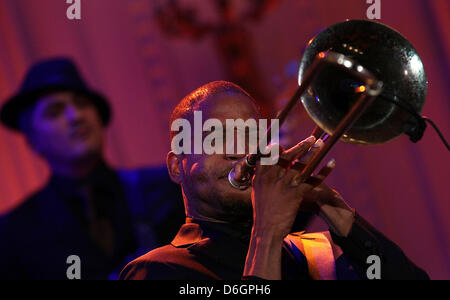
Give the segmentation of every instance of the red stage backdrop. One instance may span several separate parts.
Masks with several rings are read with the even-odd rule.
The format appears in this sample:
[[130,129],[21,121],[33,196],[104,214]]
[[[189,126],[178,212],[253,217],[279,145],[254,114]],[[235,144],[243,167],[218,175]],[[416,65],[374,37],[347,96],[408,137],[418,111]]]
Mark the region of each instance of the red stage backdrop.
[[[108,96],[115,112],[113,121],[108,131],[107,158],[113,166],[130,167],[163,164],[169,147],[168,132],[168,120],[171,110],[184,95],[203,84],[213,80],[230,79],[229,71],[222,64],[223,55],[218,51],[217,42],[212,36],[196,39],[166,35],[159,27],[154,13],[155,5],[168,1],[138,0],[81,0],[81,20],[69,20],[66,16],[67,4],[61,0],[32,1],[28,0],[0,0],[0,104],[16,90],[27,68],[37,60],[53,56],[65,55],[75,58],[89,83]],[[340,144],[332,152],[337,161],[337,168],[328,183],[339,190],[346,200],[373,224],[403,248],[406,253],[434,279],[450,279],[450,223],[449,154],[430,127],[419,144],[412,144],[405,136],[387,144],[368,147]],[[280,0],[265,15],[256,21],[243,24],[251,40],[252,59],[267,99],[274,99],[288,83],[294,62],[300,59],[302,50],[310,38],[321,29],[346,19],[365,19],[369,4],[364,0]],[[381,0],[381,22],[393,27],[408,38],[422,57],[429,80],[429,91],[423,114],[431,117],[449,138],[450,92],[450,3],[446,0]],[[43,185],[49,175],[45,164],[29,150],[23,138],[0,127],[0,213],[5,213],[20,203],[23,197]],[[218,15],[211,1],[201,0],[179,1],[183,5],[197,8],[199,20],[217,22]],[[325,224],[314,222],[312,229],[323,229]],[[241,0],[233,0],[239,9]],[[308,133],[313,127],[301,129]]]

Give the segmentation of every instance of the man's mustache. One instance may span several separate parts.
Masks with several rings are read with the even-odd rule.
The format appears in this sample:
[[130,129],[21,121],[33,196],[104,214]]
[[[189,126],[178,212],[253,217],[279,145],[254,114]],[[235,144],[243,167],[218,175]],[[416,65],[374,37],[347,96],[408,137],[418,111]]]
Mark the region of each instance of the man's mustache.
[[229,173],[230,173],[231,169],[232,171],[233,166],[229,167],[224,168],[218,172],[219,176],[218,175],[218,179],[227,178]]

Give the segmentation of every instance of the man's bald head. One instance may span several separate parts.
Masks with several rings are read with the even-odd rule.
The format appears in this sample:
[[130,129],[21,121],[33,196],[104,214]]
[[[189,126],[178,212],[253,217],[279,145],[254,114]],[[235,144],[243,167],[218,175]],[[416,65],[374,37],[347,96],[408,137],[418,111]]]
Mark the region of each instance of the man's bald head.
[[[257,109],[258,107],[256,102],[247,92],[237,85],[233,83],[225,81],[215,81],[204,85],[189,94],[180,101],[173,111],[171,115],[170,122],[170,128],[173,122],[178,119],[191,119],[192,114],[196,110],[200,110],[200,106],[201,104],[215,96],[222,95],[228,95],[230,96],[235,95],[244,96],[250,100],[254,104]],[[177,132],[170,131],[170,135],[171,141]]]

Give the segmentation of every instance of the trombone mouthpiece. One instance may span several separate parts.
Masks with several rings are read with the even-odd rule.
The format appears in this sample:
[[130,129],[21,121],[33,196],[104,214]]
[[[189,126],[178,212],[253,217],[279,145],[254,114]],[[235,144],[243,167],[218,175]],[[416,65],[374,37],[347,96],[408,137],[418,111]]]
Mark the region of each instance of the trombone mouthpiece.
[[[231,185],[235,188],[242,190],[247,189],[251,184],[252,177],[254,173],[256,165],[256,160],[257,162],[259,156],[250,154],[245,157],[237,162],[230,171],[228,175],[228,180]],[[236,173],[236,170],[240,170],[238,171],[239,177]]]
[[241,190],[246,190],[250,185],[250,180],[241,181],[237,181],[235,178],[235,172],[234,168],[232,169],[231,169],[228,175],[228,180],[231,185],[235,188]]

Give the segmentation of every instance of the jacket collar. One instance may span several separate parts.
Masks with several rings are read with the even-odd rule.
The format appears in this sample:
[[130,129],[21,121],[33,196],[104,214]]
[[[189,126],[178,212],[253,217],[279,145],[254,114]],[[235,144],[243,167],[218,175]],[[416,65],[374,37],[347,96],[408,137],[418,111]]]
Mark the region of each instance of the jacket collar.
[[199,242],[202,240],[203,236],[203,231],[198,224],[193,223],[189,223],[187,219],[186,224],[183,224],[176,236],[171,243],[171,245],[177,248],[186,247]]
[[177,247],[186,247],[206,239],[211,239],[215,241],[227,241],[234,240],[248,246],[250,238],[251,226],[243,226],[227,223],[223,223],[200,220],[190,218],[186,218],[186,223],[182,226],[174,239],[171,243],[172,246]]
[[248,249],[251,228],[237,226],[227,223],[220,223],[196,220],[188,218],[172,242],[171,245],[177,248],[187,248],[190,253],[198,257],[208,258],[223,266],[226,269],[230,269],[237,274],[242,274]]

